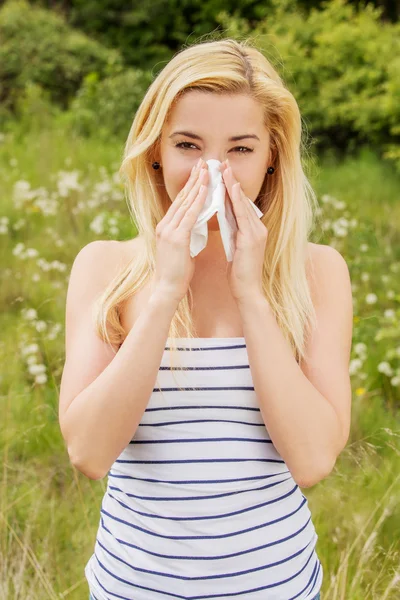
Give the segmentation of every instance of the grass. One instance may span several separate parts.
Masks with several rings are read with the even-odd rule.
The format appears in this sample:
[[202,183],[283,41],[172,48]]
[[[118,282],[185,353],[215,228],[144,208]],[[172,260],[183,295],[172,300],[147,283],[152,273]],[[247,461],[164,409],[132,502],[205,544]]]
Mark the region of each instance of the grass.
[[[2,457],[0,481],[0,597],[8,600],[81,599],[88,596],[84,567],[93,551],[101,500],[106,488],[106,480],[90,481],[70,465],[58,424],[58,389],[64,361],[64,324],[65,296],[71,264],[79,249],[93,239],[127,239],[135,234],[116,175],[124,143],[113,141],[107,144],[69,136],[59,129],[45,129],[22,135],[18,131],[7,133],[0,144],[0,172],[3,188],[0,216],[0,251],[4,267],[0,292],[1,415],[0,446]],[[349,266],[353,287],[354,309],[353,347],[350,368],[353,390],[351,438],[330,476],[312,488],[305,489],[319,539],[316,547],[324,569],[322,600],[394,600],[400,596],[400,514],[398,501],[400,490],[400,241],[399,176],[370,152],[364,149],[358,156],[338,159],[328,156],[321,158],[311,180],[320,202],[319,226],[312,241],[333,245],[343,254]]]

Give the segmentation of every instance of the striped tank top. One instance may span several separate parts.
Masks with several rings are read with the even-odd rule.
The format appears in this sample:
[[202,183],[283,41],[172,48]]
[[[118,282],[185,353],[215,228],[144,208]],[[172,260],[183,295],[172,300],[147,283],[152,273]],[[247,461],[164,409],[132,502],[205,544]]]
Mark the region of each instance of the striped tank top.
[[96,600],[162,600],[171,599],[312,600],[321,589],[323,570],[315,549],[318,537],[315,531],[307,501],[271,440],[261,414],[252,379],[244,336],[225,338],[177,338],[178,362],[174,355],[171,369],[169,337],[162,358],[155,386],[134,437],[113,464],[107,475],[107,488],[101,503],[99,524],[93,553],[84,568],[91,593]]

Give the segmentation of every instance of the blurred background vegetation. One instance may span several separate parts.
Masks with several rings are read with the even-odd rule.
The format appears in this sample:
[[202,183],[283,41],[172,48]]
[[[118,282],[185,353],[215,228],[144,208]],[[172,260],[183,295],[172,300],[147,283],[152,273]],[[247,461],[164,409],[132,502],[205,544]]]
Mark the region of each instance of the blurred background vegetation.
[[319,539],[317,548],[324,570],[322,600],[394,600],[400,597],[400,426],[400,44],[399,3],[394,0],[370,2],[270,0],[181,0],[122,3],[111,0],[35,1],[16,0],[0,3],[0,251],[2,261],[0,295],[0,391],[2,473],[0,477],[0,596],[1,600],[88,599],[83,569],[92,552],[106,480],[90,481],[70,465],[58,423],[58,389],[64,361],[64,327],[65,297],[72,261],[81,247],[95,239],[131,239],[137,232],[126,205],[123,188],[117,173],[132,119],[148,86],[177,51],[199,41],[226,37],[251,38],[277,69],[298,102],[303,120],[305,149],[304,166],[320,201],[313,241],[337,247],[348,263],[352,281],[354,312],[352,356],[349,366],[353,389],[351,438],[328,479],[306,491]]

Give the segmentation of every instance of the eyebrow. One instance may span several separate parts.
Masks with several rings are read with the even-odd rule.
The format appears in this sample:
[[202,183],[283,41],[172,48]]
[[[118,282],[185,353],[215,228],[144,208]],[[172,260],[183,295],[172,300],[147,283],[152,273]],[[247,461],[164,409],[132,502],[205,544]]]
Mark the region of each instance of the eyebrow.
[[[181,135],[202,141],[203,141],[201,137],[198,135],[194,133],[186,131],[176,131],[170,135],[169,138],[171,138],[176,135]],[[243,135],[233,136],[228,139],[228,141],[237,141],[248,138],[256,139],[259,141],[261,140],[254,134],[245,134]]]

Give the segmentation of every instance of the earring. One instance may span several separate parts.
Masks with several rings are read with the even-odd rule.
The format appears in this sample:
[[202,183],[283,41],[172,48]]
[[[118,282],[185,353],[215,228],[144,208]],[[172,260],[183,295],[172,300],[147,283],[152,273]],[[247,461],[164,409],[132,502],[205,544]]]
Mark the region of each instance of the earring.
[[269,166],[266,172],[269,174],[273,174],[275,170],[274,168],[270,166],[270,168]]
[[160,163],[156,162],[153,162],[152,165],[153,169],[158,170],[160,167]]

